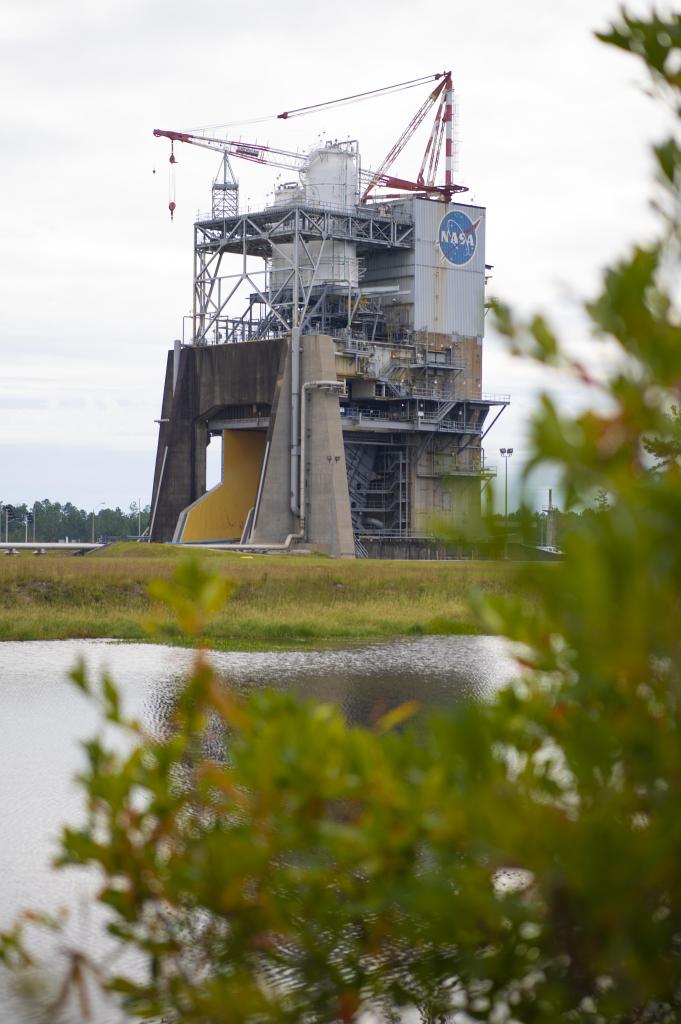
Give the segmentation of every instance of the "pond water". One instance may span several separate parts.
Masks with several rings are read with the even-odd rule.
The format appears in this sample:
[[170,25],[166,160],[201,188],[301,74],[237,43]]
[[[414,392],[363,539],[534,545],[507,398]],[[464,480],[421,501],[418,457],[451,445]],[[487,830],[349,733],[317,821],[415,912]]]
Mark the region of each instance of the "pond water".
[[[35,908],[52,911],[62,906],[70,906],[69,939],[106,957],[107,951],[98,915],[89,908],[95,880],[88,871],[55,871],[50,867],[61,825],[79,821],[81,798],[73,777],[85,762],[78,742],[97,732],[97,715],[87,700],[67,679],[68,670],[82,657],[91,673],[106,668],[120,685],[125,710],[141,719],[153,731],[163,726],[182,678],[191,664],[192,652],[177,648],[103,641],[0,642],[0,806],[2,813],[0,848],[0,929],[7,927],[20,909]],[[269,687],[339,704],[349,722],[369,724],[395,705],[414,698],[426,706],[446,706],[465,697],[484,700],[515,673],[515,664],[501,640],[492,637],[433,637],[344,649],[263,653],[213,652],[210,656],[224,680],[242,694],[257,687]],[[25,1000],[5,979],[0,981],[0,1024],[37,1024],[58,1019],[51,1010],[40,1011],[39,1000],[49,1001],[50,987],[57,985],[57,954],[54,977],[42,978],[38,1002]],[[112,1024],[123,1019],[114,1008],[97,1006],[96,1024]]]

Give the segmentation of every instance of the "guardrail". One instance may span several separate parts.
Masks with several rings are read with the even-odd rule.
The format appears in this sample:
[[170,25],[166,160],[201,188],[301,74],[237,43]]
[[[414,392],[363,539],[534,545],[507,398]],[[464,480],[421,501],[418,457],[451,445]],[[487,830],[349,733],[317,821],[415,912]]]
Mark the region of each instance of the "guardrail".
[[35,542],[0,542],[0,550],[18,553],[22,550],[47,551],[52,550],[77,551],[87,551],[98,550],[109,545],[98,542],[93,543],[89,542],[41,542],[37,541]]
[[510,403],[511,398],[510,394],[496,393],[482,393],[481,397],[482,401],[495,402],[500,402],[506,404]]

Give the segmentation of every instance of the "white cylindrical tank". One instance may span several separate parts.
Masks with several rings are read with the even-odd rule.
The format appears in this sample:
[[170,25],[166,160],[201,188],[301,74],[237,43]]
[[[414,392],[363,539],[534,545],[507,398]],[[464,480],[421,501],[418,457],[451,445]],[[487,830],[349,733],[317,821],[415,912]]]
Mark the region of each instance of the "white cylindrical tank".
[[[318,241],[308,241],[306,249],[301,248],[299,258],[300,281],[307,288],[310,284],[319,285],[335,283],[344,286],[358,287],[358,265],[355,242],[328,239],[324,244]],[[282,286],[291,287],[290,277],[293,265],[294,249],[292,243],[279,243],[271,258],[270,275],[270,291],[275,294]]]
[[306,165],[301,172],[307,202],[312,205],[348,210],[358,203],[358,161],[356,149],[341,145],[329,144],[311,152]]
[[[274,206],[279,207],[300,203],[310,207],[350,211],[358,202],[358,156],[356,144],[334,144],[313,150],[300,174],[302,184],[290,183],[279,186],[275,192]],[[329,239],[324,243],[314,240],[308,241],[306,248],[301,248],[299,255],[300,280],[303,286],[337,284],[341,287],[358,287],[358,266],[355,242]],[[273,296],[281,287],[290,287],[290,277],[294,256],[294,246],[289,243],[279,243],[272,257],[270,269],[270,290]]]
[[324,244],[322,252],[322,242],[314,242],[308,243],[308,249],[313,262],[311,267],[306,257],[305,263],[301,263],[301,273],[302,279],[306,286],[311,282],[315,264],[319,263],[314,280],[314,284],[328,284],[336,282],[340,285],[349,285],[355,288],[358,286],[358,267],[355,242],[340,240],[327,240]]

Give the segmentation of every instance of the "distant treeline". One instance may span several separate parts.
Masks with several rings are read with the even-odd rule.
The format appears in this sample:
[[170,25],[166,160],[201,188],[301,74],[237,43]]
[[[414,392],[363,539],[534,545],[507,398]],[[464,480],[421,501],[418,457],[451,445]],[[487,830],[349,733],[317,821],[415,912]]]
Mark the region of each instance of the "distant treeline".
[[[45,499],[32,505],[0,503],[0,540],[21,541],[25,539],[48,542],[66,539],[81,541],[91,540],[93,536],[100,541],[137,538],[148,526],[150,515],[150,505],[138,509],[138,504],[132,501],[127,512],[119,508],[80,509],[69,502],[62,504]],[[596,515],[608,507],[608,498],[599,494],[593,507],[579,512],[562,512],[554,507],[549,518],[546,512],[515,511],[509,514],[507,523],[502,515],[493,516],[498,541],[514,540],[531,545],[553,545],[561,547],[564,537],[581,517]]]
[[501,514],[495,515],[492,521],[498,538],[506,538],[510,541],[515,541],[528,545],[548,545],[562,548],[566,537],[582,519],[597,516],[609,508],[609,500],[605,492],[598,492],[593,506],[577,511],[564,512],[553,506],[550,513],[546,509],[542,511],[518,510],[509,513],[507,522]]
[[31,505],[0,503],[0,540],[16,541],[32,540],[50,542],[67,539],[81,541],[91,540],[94,534],[95,540],[107,540],[135,538],[146,529],[149,522],[150,510],[149,506],[141,508],[134,502],[130,504],[128,511],[123,511],[120,507],[110,508],[80,509],[68,501],[64,504],[44,499]]

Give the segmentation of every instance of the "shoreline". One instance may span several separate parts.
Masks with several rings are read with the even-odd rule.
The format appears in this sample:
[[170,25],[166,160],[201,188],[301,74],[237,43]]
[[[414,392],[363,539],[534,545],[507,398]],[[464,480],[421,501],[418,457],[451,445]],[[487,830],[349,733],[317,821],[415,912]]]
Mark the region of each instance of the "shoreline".
[[[258,653],[262,654],[296,652],[322,652],[380,647],[402,642],[407,643],[432,638],[447,636],[487,636],[492,637],[496,635],[470,624],[470,628],[427,633],[395,634],[376,635],[365,638],[342,637],[332,638],[318,638],[279,643],[237,642],[210,643],[200,648],[206,652],[229,653]],[[0,640],[0,650],[3,644],[66,643],[83,642],[114,646],[119,645],[133,645],[156,646],[191,651],[199,648],[180,639],[176,641],[153,635],[134,637],[92,636],[62,636],[17,638],[1,635]]]
[[[288,651],[327,651],[383,645],[401,641],[406,642],[435,637],[458,635],[463,636],[495,636],[472,623],[462,623],[460,629],[455,622],[452,629],[438,629],[399,633],[373,634],[362,637],[352,635],[325,637],[283,639],[276,642],[261,637],[250,640],[209,637],[209,643],[202,648],[208,651],[248,653],[272,653]],[[148,634],[125,636],[69,634],[57,635],[25,636],[7,635],[3,631],[0,635],[0,643],[15,643],[24,644],[48,642],[97,641],[113,644],[136,644],[164,646],[170,648],[192,650],[197,648],[183,640]]]

